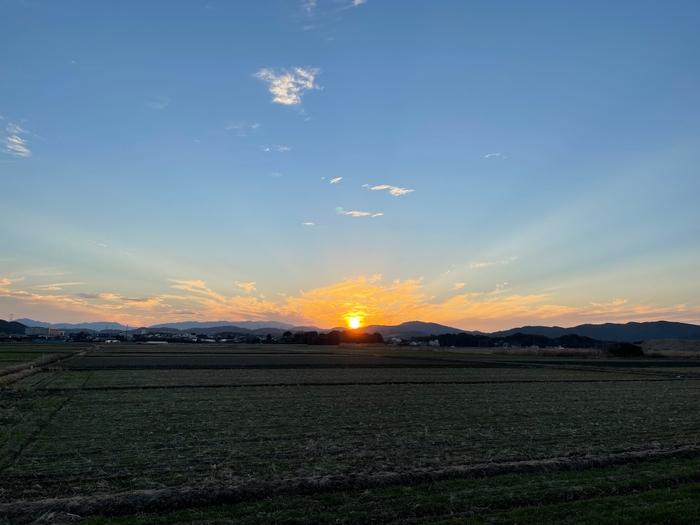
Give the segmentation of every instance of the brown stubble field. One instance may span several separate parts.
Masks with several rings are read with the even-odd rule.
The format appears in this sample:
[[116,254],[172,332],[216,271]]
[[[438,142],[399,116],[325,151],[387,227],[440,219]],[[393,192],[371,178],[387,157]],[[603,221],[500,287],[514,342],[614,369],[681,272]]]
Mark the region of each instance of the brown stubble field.
[[[0,390],[0,517],[29,522],[32,513],[71,509],[78,515],[129,513],[113,501],[149,493],[140,509],[164,512],[183,507],[288,495],[354,490],[520,472],[586,469],[611,464],[698,455],[700,383],[692,373],[678,373],[700,366],[691,360],[604,360],[483,357],[447,352],[420,353],[389,349],[173,346],[156,348],[132,345],[105,348],[76,348],[72,357],[53,364]],[[205,493],[220,494],[219,499],[207,500]]]

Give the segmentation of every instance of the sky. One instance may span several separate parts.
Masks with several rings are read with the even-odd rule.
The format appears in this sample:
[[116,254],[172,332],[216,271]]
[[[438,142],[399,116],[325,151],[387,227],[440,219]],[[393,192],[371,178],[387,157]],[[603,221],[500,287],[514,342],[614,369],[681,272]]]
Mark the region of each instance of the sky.
[[664,320],[700,323],[700,2],[610,2],[415,0],[105,1],[0,0],[0,235],[0,316],[58,322],[114,321],[135,326],[187,320],[273,320],[325,328],[345,325],[355,316],[365,325],[421,320],[482,332],[534,324],[569,326],[586,323]]

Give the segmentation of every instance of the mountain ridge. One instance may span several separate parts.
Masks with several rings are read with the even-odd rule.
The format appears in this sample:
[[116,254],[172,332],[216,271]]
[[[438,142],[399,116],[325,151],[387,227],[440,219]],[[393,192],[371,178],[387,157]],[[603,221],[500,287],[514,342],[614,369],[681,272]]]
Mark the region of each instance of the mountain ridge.
[[[398,337],[403,338],[462,333],[495,337],[505,337],[518,333],[556,338],[566,335],[576,335],[603,341],[612,341],[627,342],[666,339],[700,340],[700,325],[666,321],[659,321],[618,323],[586,324],[569,327],[528,325],[489,333],[478,331],[471,331],[434,323],[418,321],[410,321],[395,325],[369,325],[359,328],[360,332],[373,333],[378,332],[385,338]],[[329,330],[312,326],[297,326],[276,321],[243,321],[239,322],[223,321],[200,322],[196,321],[184,321],[173,323],[163,323],[151,326],[131,329],[161,330],[192,331],[209,334],[232,332],[256,334],[267,333],[278,335],[286,331],[309,331],[328,332],[334,330],[350,330],[346,327],[336,327]],[[15,322],[29,327],[34,326],[61,328],[73,330],[79,329],[100,330],[125,330],[125,325],[111,322],[63,323],[47,323],[24,318],[15,320]]]

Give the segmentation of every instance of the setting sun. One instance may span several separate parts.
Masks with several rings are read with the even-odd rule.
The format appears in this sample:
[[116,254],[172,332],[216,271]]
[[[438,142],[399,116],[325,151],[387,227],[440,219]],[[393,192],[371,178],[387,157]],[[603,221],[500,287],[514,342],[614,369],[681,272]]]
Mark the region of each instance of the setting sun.
[[356,329],[360,327],[360,320],[356,317],[352,317],[348,319],[348,321],[349,327],[352,329]]

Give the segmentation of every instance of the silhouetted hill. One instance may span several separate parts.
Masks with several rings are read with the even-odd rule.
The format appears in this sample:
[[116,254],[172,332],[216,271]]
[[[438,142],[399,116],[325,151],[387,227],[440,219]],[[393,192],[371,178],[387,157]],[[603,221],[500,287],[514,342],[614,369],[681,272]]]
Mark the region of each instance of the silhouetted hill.
[[113,322],[89,322],[73,324],[69,323],[50,323],[23,318],[16,321],[30,327],[47,327],[62,329],[84,329],[96,331],[105,330],[125,330],[125,325]]
[[26,325],[23,324],[17,321],[9,322],[4,320],[0,320],[0,333],[9,334],[25,334]]
[[192,330],[224,327],[230,327],[232,326],[249,330],[254,330],[261,328],[293,329],[295,325],[274,321],[230,321],[220,320],[222,321],[202,322],[188,321],[180,322],[164,323],[148,327],[151,329],[165,328],[165,327],[188,331]]
[[[478,334],[481,332],[467,332],[463,330],[434,323],[429,323],[417,321],[410,321],[395,326],[385,325],[370,325],[359,328],[358,331],[371,334],[377,332],[381,334],[384,338],[391,337],[409,338],[450,333],[474,333]],[[348,330],[348,327],[338,327],[333,330]]]
[[598,325],[586,324],[568,328],[539,326],[527,326],[491,333],[491,337],[503,337],[519,333],[538,335],[554,338],[572,334],[584,337],[589,337],[597,340],[627,342],[663,339],[700,339],[700,326],[691,324],[661,321],[653,322],[632,322],[624,324],[607,323]]

